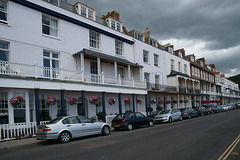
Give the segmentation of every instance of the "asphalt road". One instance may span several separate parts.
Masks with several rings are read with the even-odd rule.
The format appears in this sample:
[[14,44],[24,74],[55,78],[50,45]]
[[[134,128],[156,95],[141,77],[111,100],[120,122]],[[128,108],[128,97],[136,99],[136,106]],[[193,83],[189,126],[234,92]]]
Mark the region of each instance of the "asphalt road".
[[[240,109],[232,111],[186,120],[163,124],[157,124],[153,127],[140,128],[132,131],[118,131],[113,132],[108,136],[93,136],[76,139],[66,144],[62,144],[57,142],[37,141],[36,139],[36,144],[22,147],[9,149],[0,151],[0,160],[43,160],[47,159],[56,160],[70,160],[75,159],[96,160],[105,160],[122,159],[126,160],[130,159],[139,160],[139,159],[146,160],[166,160],[170,159],[183,160],[217,160],[234,141],[240,134]],[[236,158],[232,153],[230,157]]]

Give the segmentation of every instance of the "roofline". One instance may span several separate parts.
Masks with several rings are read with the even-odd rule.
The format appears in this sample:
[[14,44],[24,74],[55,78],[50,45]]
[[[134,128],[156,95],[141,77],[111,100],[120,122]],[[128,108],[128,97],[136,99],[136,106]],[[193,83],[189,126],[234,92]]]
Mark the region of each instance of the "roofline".
[[41,6],[25,0],[9,0],[16,3],[32,9],[39,11],[44,13],[58,18],[83,27],[103,34],[119,40],[127,43],[132,45],[133,43],[134,45],[134,41],[132,41],[117,35],[99,28],[81,21],[71,17],[57,12]]

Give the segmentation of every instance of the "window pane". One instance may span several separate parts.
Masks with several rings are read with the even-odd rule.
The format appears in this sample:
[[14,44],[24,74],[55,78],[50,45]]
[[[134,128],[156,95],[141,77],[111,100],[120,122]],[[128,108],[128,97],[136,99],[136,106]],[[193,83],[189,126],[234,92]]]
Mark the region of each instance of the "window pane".
[[57,20],[51,18],[51,27],[58,28],[58,25]]
[[89,9],[88,10],[88,17],[89,19],[93,19],[93,10]]
[[0,49],[0,60],[3,61],[9,61],[9,52],[7,51],[1,51]]
[[42,28],[42,33],[49,35],[50,35],[50,27],[43,25]]
[[50,35],[56,37],[58,36],[58,32],[57,34],[58,30],[54,28],[50,28]]
[[8,49],[8,43],[4,42],[1,42],[0,40],[0,50],[3,49],[9,50]]
[[44,67],[50,67],[50,60],[48,59],[44,59]]
[[42,17],[42,23],[46,25],[50,25],[49,17],[48,17],[44,15]]
[[19,123],[26,122],[25,116],[26,118],[25,113],[25,109],[16,109],[15,107],[14,112],[14,123]]
[[0,12],[0,20],[7,21],[7,14],[1,11]]
[[54,58],[58,58],[58,54],[56,53],[52,53],[52,57]]
[[52,60],[52,68],[59,68],[59,61],[57,60]]
[[7,21],[7,2],[1,0],[0,3],[0,20]]
[[50,52],[44,51],[43,52],[43,56],[48,57],[50,57]]

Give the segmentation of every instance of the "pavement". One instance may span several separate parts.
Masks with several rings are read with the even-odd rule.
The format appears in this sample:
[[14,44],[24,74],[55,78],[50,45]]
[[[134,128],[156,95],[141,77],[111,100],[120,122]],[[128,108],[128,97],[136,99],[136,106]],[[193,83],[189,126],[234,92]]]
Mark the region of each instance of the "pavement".
[[37,138],[33,137],[31,138],[27,138],[15,140],[9,140],[0,142],[0,150],[8,149],[18,147],[29,145],[38,143],[39,141],[35,139]]

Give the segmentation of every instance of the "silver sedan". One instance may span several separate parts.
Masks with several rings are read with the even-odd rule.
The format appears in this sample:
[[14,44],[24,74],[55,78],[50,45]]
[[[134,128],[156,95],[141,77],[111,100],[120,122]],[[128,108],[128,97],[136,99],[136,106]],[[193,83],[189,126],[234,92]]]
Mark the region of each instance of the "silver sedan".
[[101,122],[94,122],[86,117],[82,116],[67,116],[65,117],[60,117],[50,121],[48,124],[38,126],[38,131],[36,136],[37,140],[58,140],[61,142],[68,142],[73,138],[74,138],[91,135],[100,134],[105,135],[109,135],[111,130],[110,131],[111,126],[107,123]]
[[182,120],[182,116],[180,111],[177,109],[172,109],[168,110],[164,110],[160,112],[154,117],[154,121],[157,123],[158,122],[169,122],[171,123],[173,121],[180,120],[180,121]]

